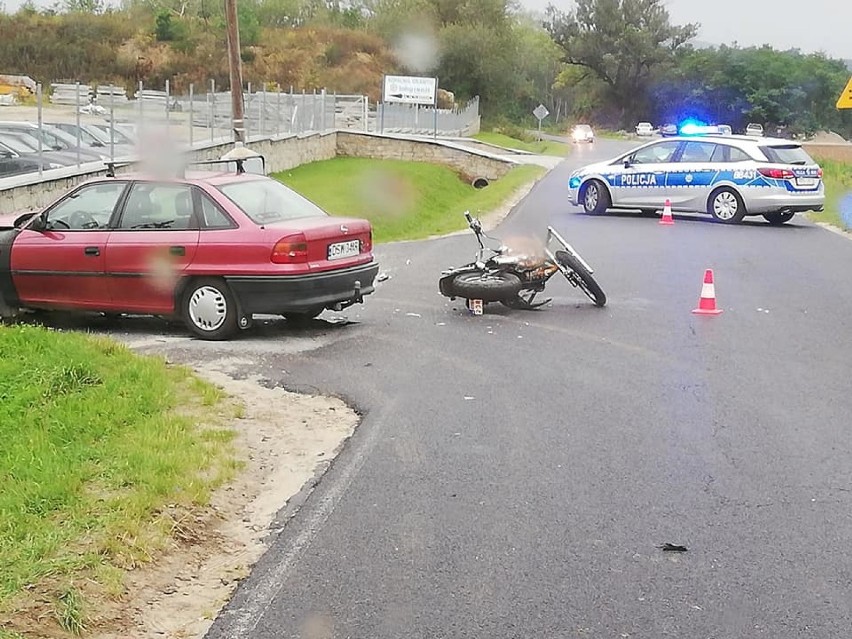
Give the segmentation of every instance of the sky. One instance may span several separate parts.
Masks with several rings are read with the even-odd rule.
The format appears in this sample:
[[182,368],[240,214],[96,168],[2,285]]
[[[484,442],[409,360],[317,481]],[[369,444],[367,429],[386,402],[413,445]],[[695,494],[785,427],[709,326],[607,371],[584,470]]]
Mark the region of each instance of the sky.
[[[711,0],[665,0],[674,24],[700,23],[697,39],[712,45],[736,43],[744,47],[768,44],[777,49],[797,48],[806,53],[821,51],[832,57],[852,60],[852,0]],[[564,11],[572,8],[573,2],[566,0],[519,0],[523,6],[535,10],[543,10],[549,3]]]

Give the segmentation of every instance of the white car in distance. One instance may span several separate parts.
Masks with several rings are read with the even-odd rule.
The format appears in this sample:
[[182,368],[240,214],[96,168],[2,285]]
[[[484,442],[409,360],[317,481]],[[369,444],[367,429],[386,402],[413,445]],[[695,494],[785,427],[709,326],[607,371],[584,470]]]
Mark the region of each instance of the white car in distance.
[[654,128],[650,122],[640,122],[635,126],[636,135],[642,137],[646,137],[654,135]]

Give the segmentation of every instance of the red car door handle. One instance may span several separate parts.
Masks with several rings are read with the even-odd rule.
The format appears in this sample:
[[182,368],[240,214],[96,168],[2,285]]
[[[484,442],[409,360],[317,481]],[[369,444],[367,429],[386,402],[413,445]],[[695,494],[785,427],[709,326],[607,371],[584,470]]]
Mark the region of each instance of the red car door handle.
[[100,255],[100,251],[98,247],[85,247],[84,252],[85,255],[90,256],[98,256]]

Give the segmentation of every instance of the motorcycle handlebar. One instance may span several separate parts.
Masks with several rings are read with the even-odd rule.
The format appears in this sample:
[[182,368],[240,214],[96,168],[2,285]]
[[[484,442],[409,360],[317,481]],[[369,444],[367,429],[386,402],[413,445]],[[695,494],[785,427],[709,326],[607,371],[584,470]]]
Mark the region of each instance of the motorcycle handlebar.
[[481,230],[481,225],[479,220],[472,217],[469,211],[465,211],[464,215],[467,221],[470,228],[478,235],[480,234]]

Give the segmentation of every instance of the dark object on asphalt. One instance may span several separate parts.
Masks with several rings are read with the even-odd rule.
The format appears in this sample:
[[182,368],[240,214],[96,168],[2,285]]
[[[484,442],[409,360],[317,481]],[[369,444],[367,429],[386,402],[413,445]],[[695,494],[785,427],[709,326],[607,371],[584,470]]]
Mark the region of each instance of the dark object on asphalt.
[[688,548],[685,546],[672,544],[670,543],[666,543],[656,547],[666,552],[687,552]]
[[[470,302],[480,300],[483,304],[498,302],[512,309],[534,309],[546,304],[551,300],[533,303],[535,296],[543,291],[548,280],[559,271],[572,285],[579,288],[599,307],[606,305],[606,295],[592,276],[593,271],[580,255],[550,226],[542,254],[516,252],[500,243],[498,248],[485,247],[483,238],[499,241],[485,234],[479,220],[471,217],[470,212],[464,212],[469,225],[474,232],[480,247],[475,261],[460,267],[444,271],[439,281],[439,289],[441,294],[451,299],[462,298],[467,300],[467,308],[479,313],[479,305]],[[551,251],[551,243],[562,246],[555,253]]]

